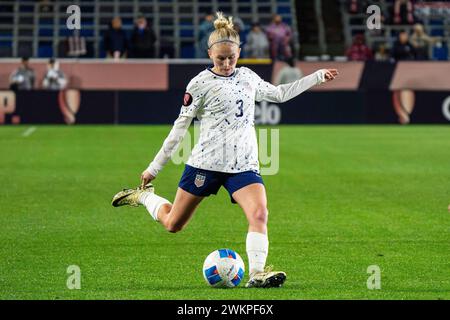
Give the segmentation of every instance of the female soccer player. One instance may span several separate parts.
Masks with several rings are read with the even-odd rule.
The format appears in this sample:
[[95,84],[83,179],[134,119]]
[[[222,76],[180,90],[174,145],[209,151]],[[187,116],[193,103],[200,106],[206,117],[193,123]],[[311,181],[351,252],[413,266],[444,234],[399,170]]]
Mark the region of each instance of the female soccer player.
[[[207,52],[215,65],[201,72],[189,82],[179,116],[159,152],[141,176],[141,185],[136,189],[126,189],[115,195],[112,202],[113,206],[131,205],[136,206],[141,204],[145,206],[154,220],[158,221],[170,232],[178,232],[185,226],[204,197],[217,193],[222,185],[229,192],[232,202],[238,203],[243,210],[249,223],[246,246],[249,263],[249,280],[245,287],[280,287],[287,277],[284,272],[265,269],[269,243],[267,233],[268,212],[265,187],[259,172],[258,149],[254,123],[255,101],[284,102],[298,95],[311,87],[334,79],[338,73],[336,69],[323,69],[292,83],[276,86],[262,80],[256,73],[245,67],[236,68],[241,49],[239,35],[233,28],[232,17],[226,18],[219,11],[214,24],[215,30],[210,34]],[[151,182],[176,150],[195,116],[200,120],[200,136],[186,165],[173,203],[155,194]]]

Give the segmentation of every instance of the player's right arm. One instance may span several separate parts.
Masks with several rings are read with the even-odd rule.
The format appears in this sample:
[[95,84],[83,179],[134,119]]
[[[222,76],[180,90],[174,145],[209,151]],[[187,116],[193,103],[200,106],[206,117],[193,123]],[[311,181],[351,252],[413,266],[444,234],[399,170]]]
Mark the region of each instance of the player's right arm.
[[184,97],[183,102],[179,116],[175,121],[173,126],[163,145],[153,160],[141,175],[141,186],[143,186],[154,179],[163,168],[175,151],[176,151],[184,137],[193,119],[197,114],[197,112],[202,105],[202,96],[199,88],[194,78],[188,85]]

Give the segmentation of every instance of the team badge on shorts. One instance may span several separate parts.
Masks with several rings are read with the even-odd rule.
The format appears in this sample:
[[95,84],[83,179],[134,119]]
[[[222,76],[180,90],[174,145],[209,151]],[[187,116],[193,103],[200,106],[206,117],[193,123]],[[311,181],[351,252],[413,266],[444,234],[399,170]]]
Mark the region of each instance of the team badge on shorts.
[[188,106],[192,103],[193,99],[192,95],[190,93],[186,92],[184,95],[183,100],[183,106]]
[[194,185],[195,183],[195,186],[199,188],[203,186],[205,182],[206,178],[206,176],[202,174],[197,174],[195,178]]

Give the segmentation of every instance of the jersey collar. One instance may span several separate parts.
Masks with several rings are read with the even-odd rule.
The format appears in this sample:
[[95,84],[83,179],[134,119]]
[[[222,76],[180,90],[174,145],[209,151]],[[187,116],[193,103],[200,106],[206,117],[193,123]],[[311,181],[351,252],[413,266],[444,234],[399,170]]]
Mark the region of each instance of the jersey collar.
[[228,76],[220,75],[216,73],[213,71],[212,70],[213,66],[209,66],[208,68],[207,66],[207,70],[214,74],[215,75],[219,77],[229,78],[233,77],[236,73],[237,68],[235,68],[232,74]]

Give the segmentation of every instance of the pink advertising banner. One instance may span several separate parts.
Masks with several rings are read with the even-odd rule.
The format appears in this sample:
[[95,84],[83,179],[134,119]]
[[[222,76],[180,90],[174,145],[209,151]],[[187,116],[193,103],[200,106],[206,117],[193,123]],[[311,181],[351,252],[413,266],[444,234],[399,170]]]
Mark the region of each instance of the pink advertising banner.
[[[60,68],[65,74],[69,82],[68,87],[77,89],[96,90],[137,90],[164,91],[168,90],[169,84],[168,64],[164,63],[151,63],[122,61],[117,62],[99,61],[79,61],[60,61]],[[5,89],[9,88],[9,77],[11,73],[19,67],[20,63],[16,62],[4,62],[0,61],[0,88]],[[35,84],[35,89],[42,89],[42,82],[46,69],[46,62],[41,61],[37,62],[30,60],[29,65],[35,72],[36,77]]]
[[391,90],[399,90],[403,89],[427,91],[450,91],[450,62],[405,62],[407,61],[398,63],[391,82],[390,87]]

